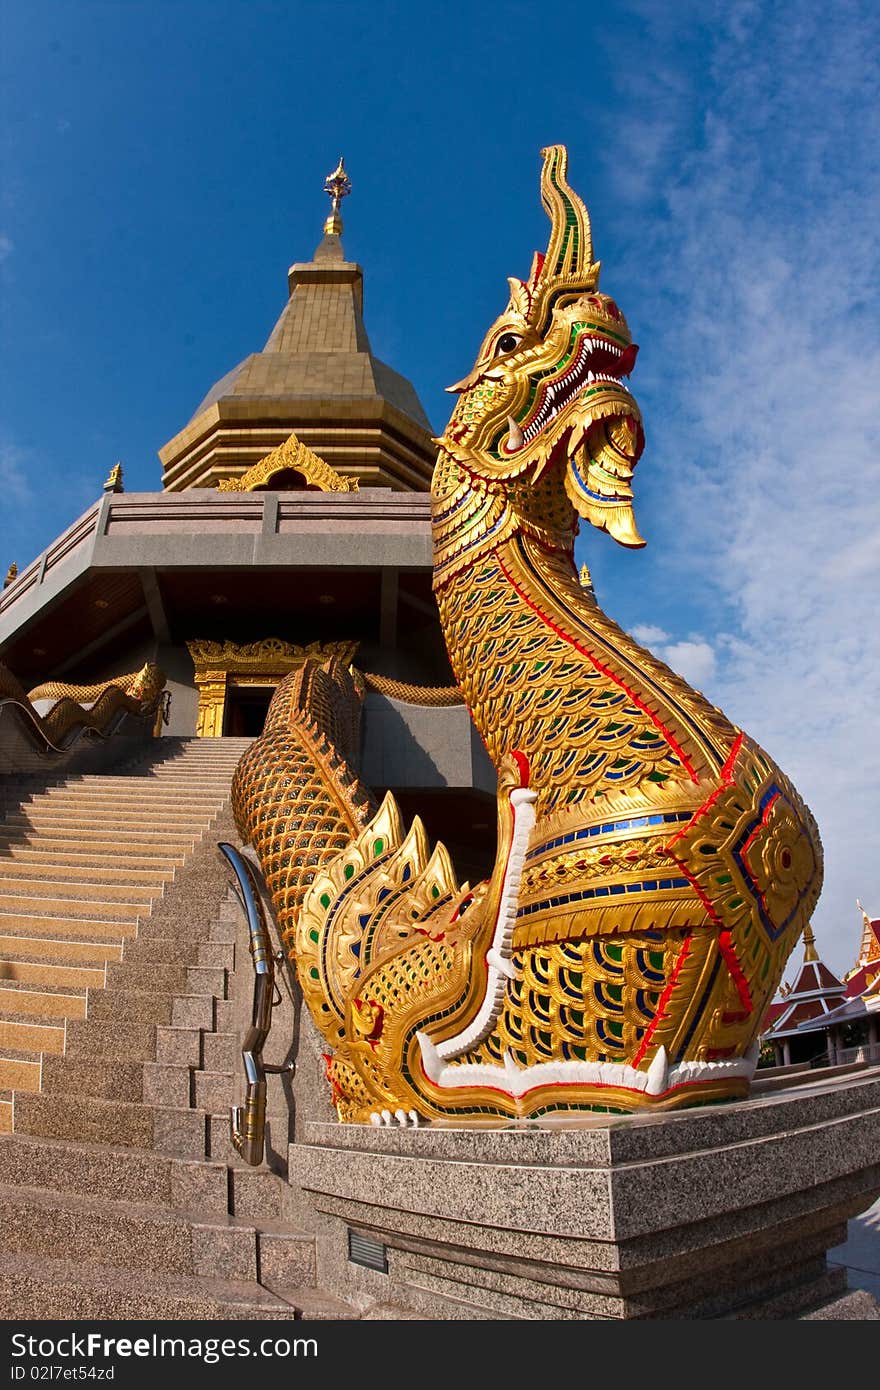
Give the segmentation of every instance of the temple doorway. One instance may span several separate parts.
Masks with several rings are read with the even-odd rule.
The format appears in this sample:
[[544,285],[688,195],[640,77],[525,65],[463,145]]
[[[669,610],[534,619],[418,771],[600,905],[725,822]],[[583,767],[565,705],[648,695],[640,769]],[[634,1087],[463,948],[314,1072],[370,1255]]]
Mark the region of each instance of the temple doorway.
[[259,687],[231,686],[227,691],[223,732],[225,736],[242,737],[258,737],[262,732],[266,715],[274,690],[273,686],[264,685]]

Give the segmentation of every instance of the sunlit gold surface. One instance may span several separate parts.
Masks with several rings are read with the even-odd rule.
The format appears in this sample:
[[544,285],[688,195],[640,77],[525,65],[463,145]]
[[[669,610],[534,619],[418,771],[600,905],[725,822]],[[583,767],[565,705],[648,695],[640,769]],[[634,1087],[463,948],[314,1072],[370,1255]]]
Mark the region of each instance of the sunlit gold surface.
[[[550,244],[526,281],[511,280],[509,307],[487,334],[473,369],[454,389],[460,397],[443,437],[432,488],[435,592],[454,675],[499,775],[497,856],[492,878],[472,892],[458,887],[442,846],[431,856],[418,822],[407,832],[391,799],[347,831],[339,818],[313,842],[314,876],[273,898],[310,1008],[332,1050],[327,1069],[341,1119],[378,1122],[533,1115],[560,1109],[670,1107],[745,1094],[762,1017],[820,892],[822,851],[813,818],[787,779],[753,740],[605,615],[573,563],[578,516],[628,547],[644,544],[635,522],[632,477],[644,444],[639,409],[624,382],[636,359],[629,329],[615,301],[599,291],[587,212],[567,183],[565,150],[556,145],[543,152],[542,197],[551,220]],[[308,854],[308,810],[285,790],[295,778],[285,763],[253,752],[262,772],[239,791],[240,824],[277,875],[291,854]],[[264,838],[249,816],[249,797],[286,799],[290,821]],[[299,740],[299,785],[331,801],[335,783]],[[335,739],[318,718],[328,748]]]
[[342,198],[349,195],[351,191],[351,181],[345,170],[344,159],[340,157],[337,167],[326,178],[323,187],[331,199],[331,212],[324,224],[324,235],[341,235],[343,225],[340,213],[340,204]]
[[359,488],[357,479],[344,477],[299,440],[294,432],[286,440],[238,478],[221,479],[218,484],[218,491],[245,492],[267,487],[278,474],[288,470],[293,471],[301,475],[307,484],[321,491],[354,492]]

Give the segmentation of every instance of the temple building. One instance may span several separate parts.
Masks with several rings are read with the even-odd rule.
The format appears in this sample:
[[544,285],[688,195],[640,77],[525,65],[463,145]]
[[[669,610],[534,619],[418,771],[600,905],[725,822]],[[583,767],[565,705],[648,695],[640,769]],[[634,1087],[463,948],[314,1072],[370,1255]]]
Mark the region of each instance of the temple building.
[[800,1024],[822,1024],[845,997],[846,987],[819,958],[812,929],[809,925],[804,934],[804,955],[800,970],[792,986],[783,985],[776,1000],[771,1004],[765,1024],[762,1042],[772,1045],[777,1065],[787,1066],[820,1058],[824,1052],[825,1042],[821,1029],[806,1036],[800,1032]]
[[314,257],[289,268],[287,301],[264,346],[221,375],[174,438],[161,448],[162,490],[125,492],[121,466],[114,467],[97,501],[34,561],[11,571],[0,599],[0,660],[26,688],[50,680],[87,684],[154,661],[164,670],[171,697],[165,736],[248,737],[259,734],[274,686],[309,653],[342,654],[367,676],[362,769],[373,786],[394,789],[405,808],[418,805],[433,835],[489,849],[494,828],[494,772],[455,690],[431,589],[430,482],[435,453],[429,421],[411,382],[374,356],[363,318],[364,271],[343,253],[340,202],[351,186],[341,161],[325,183],[332,207]]
[[811,927],[805,930],[803,964],[792,986],[783,985],[768,1012],[761,1041],[773,1049],[776,1065],[787,1066],[805,1062],[820,1066],[880,1060],[880,918],[872,920],[859,904],[864,919],[857,963],[840,981],[820,960]]

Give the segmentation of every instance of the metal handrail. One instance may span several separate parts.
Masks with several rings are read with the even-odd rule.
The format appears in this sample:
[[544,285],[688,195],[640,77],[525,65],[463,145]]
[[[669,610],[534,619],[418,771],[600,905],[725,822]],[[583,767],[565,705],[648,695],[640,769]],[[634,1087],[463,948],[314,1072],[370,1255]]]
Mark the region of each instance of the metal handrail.
[[217,845],[235,874],[233,887],[247,919],[254,974],[254,987],[251,1025],[244,1038],[241,1051],[246,1081],[245,1106],[232,1105],[230,1115],[230,1137],[234,1148],[249,1165],[258,1166],[264,1157],[266,1104],[266,1075],[291,1073],[295,1064],[271,1065],[264,1062],[262,1052],[271,1028],[272,1011],[276,1002],[275,973],[275,957],[271,946],[258,871],[235,847],[225,841]]

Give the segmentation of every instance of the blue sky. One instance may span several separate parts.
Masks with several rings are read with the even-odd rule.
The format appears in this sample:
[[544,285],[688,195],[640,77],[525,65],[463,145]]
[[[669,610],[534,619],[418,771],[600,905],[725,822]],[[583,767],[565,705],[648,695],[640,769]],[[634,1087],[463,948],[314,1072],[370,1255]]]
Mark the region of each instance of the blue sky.
[[286,297],[286,266],[312,254],[326,212],[322,181],[343,152],[355,186],[344,206],[346,252],[366,268],[366,317],[375,353],[412,378],[438,432],[450,409],[442,388],[466,372],[487,325],[505,305],[507,275],[526,275],[533,250],[547,243],[538,191],[539,147],[558,140],[569,145],[571,180],[589,205],[605,289],[623,305],[642,351],[632,385],[644,413],[648,446],[636,476],[636,515],[648,549],[626,553],[595,532],[580,541],[603,605],[755,735],[793,778],[818,818],[827,854],[826,889],[814,920],[821,951],[839,972],[851,965],[860,933],[855,897],[880,916],[878,693],[880,689],[880,499],[876,226],[880,215],[877,7],[870,1],[716,2],[405,3],[315,0],[0,0],[0,353],[0,479],[4,516],[0,565],[25,564],[96,497],[111,465],[122,459],[128,490],[159,488],[158,448],[183,425],[211,384],[266,339]]

